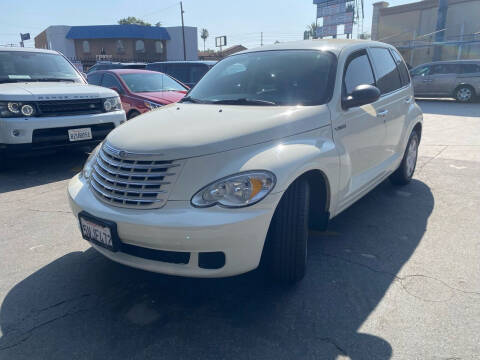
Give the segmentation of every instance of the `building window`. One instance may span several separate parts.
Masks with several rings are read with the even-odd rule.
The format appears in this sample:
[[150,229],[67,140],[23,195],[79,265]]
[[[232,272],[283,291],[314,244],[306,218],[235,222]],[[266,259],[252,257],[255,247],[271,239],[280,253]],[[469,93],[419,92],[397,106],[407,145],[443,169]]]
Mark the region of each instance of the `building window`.
[[135,45],[135,51],[138,53],[145,53],[145,45],[143,40],[136,40]]
[[157,54],[163,54],[164,48],[163,42],[161,41],[155,41],[155,50]]
[[122,54],[125,53],[125,48],[124,41],[122,40],[117,40],[116,45],[116,49],[118,54]]
[[90,45],[88,40],[84,40],[82,43],[83,53],[90,53]]

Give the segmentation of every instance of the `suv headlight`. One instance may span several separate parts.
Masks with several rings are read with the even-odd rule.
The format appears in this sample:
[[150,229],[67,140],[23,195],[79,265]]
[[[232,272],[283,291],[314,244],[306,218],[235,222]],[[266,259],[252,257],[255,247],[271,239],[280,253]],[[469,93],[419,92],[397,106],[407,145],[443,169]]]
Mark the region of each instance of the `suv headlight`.
[[198,191],[191,199],[192,205],[196,207],[208,207],[216,205],[231,208],[238,208],[252,205],[260,201],[267,196],[274,187],[276,183],[276,178],[274,174],[268,171],[262,170],[245,172],[230,176],[220,179]]
[[119,96],[115,96],[115,97],[106,98],[104,101],[103,106],[105,111],[108,112],[113,111],[122,110],[122,106],[121,101]]
[[90,154],[87,159],[82,170],[81,175],[87,180],[89,179],[93,171],[93,168],[96,162],[96,160],[98,153],[100,149],[103,144],[103,142],[97,146]]
[[0,117],[29,117],[34,116],[36,112],[36,108],[34,103],[13,101],[9,102],[0,102]]

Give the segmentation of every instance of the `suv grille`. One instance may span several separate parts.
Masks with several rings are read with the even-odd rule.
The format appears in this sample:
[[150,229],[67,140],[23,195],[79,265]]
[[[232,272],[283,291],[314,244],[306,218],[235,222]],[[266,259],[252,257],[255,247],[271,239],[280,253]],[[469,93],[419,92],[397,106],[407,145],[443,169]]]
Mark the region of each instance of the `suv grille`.
[[146,154],[133,154],[129,153],[127,158],[120,156],[122,152],[104,143],[98,154],[90,182],[94,194],[102,201],[111,205],[127,208],[144,209],[160,208],[165,205],[172,186],[183,165],[183,161],[173,161],[155,160],[154,155]]
[[42,101],[36,102],[37,107],[38,111],[38,116],[58,116],[71,115],[94,114],[103,113],[103,100],[99,98],[95,99],[64,100],[52,101]]

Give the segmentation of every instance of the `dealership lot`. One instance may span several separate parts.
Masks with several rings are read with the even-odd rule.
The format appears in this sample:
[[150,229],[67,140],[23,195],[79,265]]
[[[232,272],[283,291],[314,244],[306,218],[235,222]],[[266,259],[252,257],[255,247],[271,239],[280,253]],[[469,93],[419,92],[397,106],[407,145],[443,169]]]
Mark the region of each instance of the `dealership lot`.
[[150,358],[183,359],[328,359],[341,358],[364,359],[413,359],[480,358],[480,247],[478,215],[480,211],[480,131],[479,104],[460,104],[446,100],[418,101],[426,115],[415,181],[403,188],[395,188],[386,182],[335,219],[325,233],[311,233],[309,247],[309,267],[305,279],[294,288],[286,289],[269,284],[260,271],[225,279],[192,279],[163,276],[123,267],[100,256],[81,238],[76,220],[71,214],[66,197],[67,180],[80,170],[86,156],[81,152],[70,152],[16,161],[12,168],[0,174],[0,359],[85,359]]

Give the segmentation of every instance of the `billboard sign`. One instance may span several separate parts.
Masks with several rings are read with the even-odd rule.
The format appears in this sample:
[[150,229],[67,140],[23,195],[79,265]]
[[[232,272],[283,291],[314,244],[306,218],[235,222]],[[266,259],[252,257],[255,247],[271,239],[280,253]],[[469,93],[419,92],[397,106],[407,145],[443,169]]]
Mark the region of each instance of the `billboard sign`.
[[320,37],[337,35],[338,25],[344,25],[344,34],[352,34],[354,18],[354,12],[353,5],[347,6],[347,2],[351,3],[351,0],[313,0],[313,3],[317,5],[317,18],[323,18],[323,26],[317,30],[317,36]]

